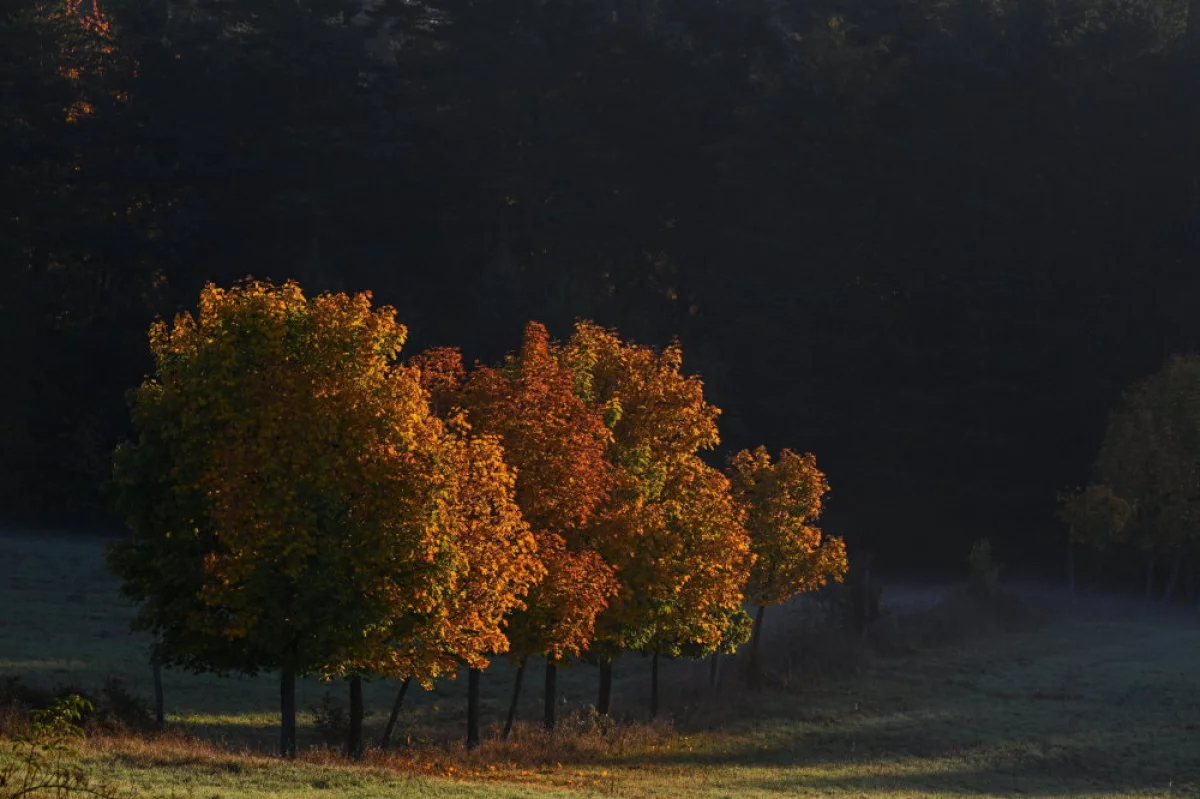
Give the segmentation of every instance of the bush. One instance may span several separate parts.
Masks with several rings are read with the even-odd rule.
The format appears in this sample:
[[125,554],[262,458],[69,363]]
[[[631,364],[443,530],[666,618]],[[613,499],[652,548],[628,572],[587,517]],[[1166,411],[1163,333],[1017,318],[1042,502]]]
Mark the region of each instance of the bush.
[[968,590],[973,597],[981,601],[994,602],[999,594],[999,573],[1002,565],[994,563],[990,541],[984,537],[975,541],[967,558],[970,569],[970,581],[968,585]]
[[313,724],[325,744],[331,746],[341,745],[348,737],[350,725],[348,709],[335,699],[330,691],[325,691],[318,706],[311,707],[309,711],[313,719]]
[[103,699],[97,718],[97,723],[106,728],[114,731],[131,730],[139,732],[150,732],[155,728],[153,711],[145,699],[131,692],[122,680],[115,678],[109,678],[102,687],[101,695]]
[[82,718],[96,709],[90,701],[76,694],[54,700],[48,708],[30,710],[25,730],[13,736],[10,743],[12,760],[0,768],[0,799],[13,799],[37,796],[50,796],[66,799],[77,796],[111,799],[125,795],[121,791],[96,780],[71,762],[76,754],[69,742],[83,737]]

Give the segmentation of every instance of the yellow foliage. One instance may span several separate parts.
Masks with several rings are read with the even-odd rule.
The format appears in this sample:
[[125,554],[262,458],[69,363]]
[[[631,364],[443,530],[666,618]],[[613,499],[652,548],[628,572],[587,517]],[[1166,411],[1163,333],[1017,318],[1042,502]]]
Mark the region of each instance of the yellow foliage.
[[848,567],[844,543],[841,538],[825,535],[814,523],[821,513],[823,497],[830,491],[826,477],[817,467],[815,458],[812,454],[799,455],[785,448],[775,463],[764,446],[753,451],[743,450],[731,458],[729,468],[735,495],[746,511],[747,524],[756,560],[747,588],[747,599],[760,607],[784,602],[798,594],[818,589],[830,580],[841,581]]

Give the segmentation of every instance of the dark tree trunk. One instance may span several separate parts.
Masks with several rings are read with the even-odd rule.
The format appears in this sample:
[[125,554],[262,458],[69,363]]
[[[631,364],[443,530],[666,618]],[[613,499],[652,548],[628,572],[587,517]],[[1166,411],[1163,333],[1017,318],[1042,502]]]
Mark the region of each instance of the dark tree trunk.
[[1147,556],[1147,565],[1145,587],[1145,598],[1147,601],[1152,600],[1155,571],[1155,558],[1152,554]]
[[710,688],[716,688],[718,684],[720,668],[720,652],[715,652],[711,657],[709,679]]
[[297,749],[295,687],[295,670],[290,667],[284,667],[281,672],[280,690],[281,704],[281,739],[280,752],[283,757],[291,759],[296,757]]
[[356,760],[361,759],[363,755],[363,726],[364,710],[362,688],[362,677],[353,675],[349,680],[350,696],[349,726],[346,746],[346,756]]
[[1185,40],[1189,50],[1193,50],[1200,49],[1200,0],[1188,0],[1188,5]]
[[556,727],[556,710],[558,694],[557,687],[557,667],[553,661],[547,658],[545,676],[544,707],[544,728],[551,731]]
[[480,732],[479,728],[480,718],[480,670],[472,668],[469,672],[468,681],[468,707],[467,730],[467,749],[473,749],[479,746],[480,740]]
[[659,706],[659,654],[655,651],[652,656],[651,684],[650,707],[650,717],[652,721],[657,718]]
[[1197,597],[1196,567],[1195,556],[1188,557],[1184,588],[1187,602],[1195,602]]
[[516,672],[513,690],[508,713],[502,735],[502,739],[507,739],[511,732],[515,721],[520,693],[527,659],[523,657],[520,661]]
[[1074,595],[1076,591],[1075,555],[1073,542],[1068,541],[1066,552],[1067,587],[1070,594]]
[[403,701],[411,683],[411,677],[407,677],[403,681],[394,702],[384,731],[379,744],[380,749],[386,749],[389,745],[396,724],[403,705]]
[[156,658],[152,662],[154,697],[155,727],[160,730],[165,727],[165,708],[163,687],[162,680],[162,669],[161,664]]
[[1163,592],[1161,600],[1163,603],[1169,602],[1176,589],[1181,571],[1184,558],[1184,554],[1181,550],[1174,558],[1168,580]]
[[751,688],[757,688],[761,686],[762,679],[760,655],[761,634],[765,612],[765,606],[758,606],[752,630],[747,676],[748,684]]
[[605,660],[600,663],[599,668],[599,692],[597,706],[597,712],[601,715],[609,715],[611,702],[612,684],[613,666],[611,660]]

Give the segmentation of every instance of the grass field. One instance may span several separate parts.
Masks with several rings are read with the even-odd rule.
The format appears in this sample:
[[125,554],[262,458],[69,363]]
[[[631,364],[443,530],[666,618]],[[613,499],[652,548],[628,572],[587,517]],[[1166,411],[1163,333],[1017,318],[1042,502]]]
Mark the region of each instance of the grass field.
[[[605,734],[576,725],[548,740],[530,725],[509,743],[490,738],[477,753],[464,753],[458,743],[465,728],[464,681],[449,681],[430,692],[412,690],[400,737],[412,743],[390,753],[375,753],[361,766],[347,766],[326,749],[311,723],[301,730],[305,754],[293,765],[268,756],[275,741],[277,689],[272,678],[240,679],[165,673],[168,719],[177,734],[152,741],[130,736],[89,740],[79,756],[108,779],[152,792],[200,799],[285,796],[494,797],[610,795],[636,797],[856,796],[861,797],[1105,796],[1200,796],[1200,618],[1107,608],[1059,613],[1036,629],[978,637],[961,645],[862,661],[848,658],[837,679],[794,676],[787,687],[750,696],[729,685],[719,697],[706,689],[706,664],[668,663],[663,670],[664,701],[673,725],[634,724]],[[0,673],[43,685],[72,684],[93,689],[107,677],[118,677],[143,696],[151,693],[144,640],[126,632],[131,611],[118,600],[97,540],[0,535]],[[648,690],[648,665],[636,656],[618,662],[613,705],[631,721],[640,721]],[[499,661],[484,676],[484,719],[501,722],[511,684],[512,668]],[[581,666],[560,673],[565,715],[593,701],[596,672]],[[380,682],[367,687],[369,737],[381,728],[396,685]],[[540,667],[528,672],[521,716],[533,722],[540,716]],[[342,702],[343,687],[306,683],[300,689],[299,707],[313,707],[328,690]]]

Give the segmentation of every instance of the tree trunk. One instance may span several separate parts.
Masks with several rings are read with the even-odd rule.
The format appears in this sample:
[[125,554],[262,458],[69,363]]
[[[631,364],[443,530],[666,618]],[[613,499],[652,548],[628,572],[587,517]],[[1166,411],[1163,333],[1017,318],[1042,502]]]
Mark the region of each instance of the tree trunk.
[[501,738],[507,740],[512,730],[515,721],[520,693],[527,659],[523,657],[520,661],[516,672],[510,706]]
[[1169,602],[1176,588],[1180,574],[1184,557],[1184,553],[1181,550],[1174,558],[1168,580],[1163,592],[1161,600],[1164,603]]
[[720,656],[720,652],[715,652],[711,657],[709,679],[710,688],[717,688],[719,677]]
[[480,720],[480,670],[472,668],[469,672],[468,681],[468,707],[467,730],[467,749],[473,749],[479,746],[480,740],[479,724]]
[[652,721],[657,718],[659,706],[659,655],[657,651],[652,654],[651,686],[650,707],[650,717]]
[[1075,558],[1074,547],[1072,542],[1068,541],[1066,553],[1067,588],[1070,594],[1074,595],[1076,591]]
[[556,726],[556,705],[558,696],[557,687],[557,667],[553,661],[547,658],[545,676],[544,709],[544,727],[551,732]]
[[165,708],[163,687],[162,680],[162,668],[159,661],[155,658],[152,662],[154,697],[155,725],[157,729],[162,730],[165,726]]
[[1185,579],[1185,589],[1186,601],[1190,602],[1194,602],[1197,596],[1196,569],[1195,555],[1188,558]]
[[1193,50],[1200,48],[1200,0],[1188,0],[1185,41],[1188,49]]
[[412,679],[411,677],[406,677],[403,681],[394,702],[384,731],[379,744],[379,749],[386,749],[389,745],[396,724],[401,711],[404,699]]
[[1155,572],[1155,558],[1153,554],[1147,555],[1147,564],[1145,588],[1145,599],[1148,601],[1152,599],[1153,593],[1153,588]]
[[747,678],[749,687],[754,688],[760,688],[762,680],[760,657],[761,634],[765,612],[765,606],[760,605],[757,610],[752,631]]
[[610,714],[610,709],[612,682],[613,667],[611,659],[600,662],[599,669],[599,693],[597,705],[597,710],[598,714],[606,716]]
[[364,711],[362,689],[362,678],[356,675],[351,677],[349,682],[350,694],[349,726],[346,747],[346,756],[356,760],[361,759],[363,755],[363,723]]
[[281,672],[280,688],[281,706],[281,736],[280,753],[284,758],[295,759],[297,751],[296,723],[295,670],[291,667],[284,667]]

